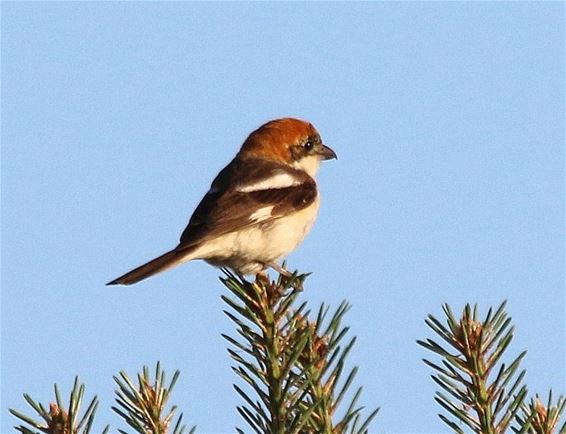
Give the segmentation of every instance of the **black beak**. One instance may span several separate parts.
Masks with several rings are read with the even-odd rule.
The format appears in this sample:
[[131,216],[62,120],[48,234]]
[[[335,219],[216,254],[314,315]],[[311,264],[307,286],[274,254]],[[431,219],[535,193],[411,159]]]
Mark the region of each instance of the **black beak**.
[[322,145],[322,148],[319,153],[323,160],[337,159],[337,155],[336,154],[331,148],[325,145]]

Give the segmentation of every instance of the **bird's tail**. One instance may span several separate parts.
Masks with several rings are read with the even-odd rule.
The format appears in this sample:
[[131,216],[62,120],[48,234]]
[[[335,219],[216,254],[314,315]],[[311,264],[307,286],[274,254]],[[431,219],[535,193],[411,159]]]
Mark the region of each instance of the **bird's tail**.
[[190,258],[186,251],[179,251],[174,249],[140,266],[118,278],[107,283],[107,285],[131,285],[158,273],[162,272],[190,259]]

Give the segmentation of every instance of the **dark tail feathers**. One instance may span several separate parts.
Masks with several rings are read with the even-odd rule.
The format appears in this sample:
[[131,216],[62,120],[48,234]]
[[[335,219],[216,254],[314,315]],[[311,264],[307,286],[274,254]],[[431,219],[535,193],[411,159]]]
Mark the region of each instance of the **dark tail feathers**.
[[187,252],[181,252],[176,250],[172,250],[144,264],[106,284],[109,285],[129,285],[134,284],[144,279],[173,267],[178,264],[186,260]]

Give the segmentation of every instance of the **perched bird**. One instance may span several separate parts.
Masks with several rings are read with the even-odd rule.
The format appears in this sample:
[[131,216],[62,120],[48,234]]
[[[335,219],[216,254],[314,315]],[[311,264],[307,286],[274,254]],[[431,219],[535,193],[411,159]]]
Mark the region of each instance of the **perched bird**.
[[313,225],[319,206],[319,196],[315,176],[321,161],[336,158],[335,152],[323,144],[319,134],[311,123],[290,117],[269,121],[250,134],[233,160],[216,176],[209,190],[198,205],[180,239],[180,243],[172,250],[108,283],[129,285],[193,259],[202,259],[215,266],[228,267],[242,275],[262,273],[268,266],[285,274],[285,270],[275,262],[290,253],[300,244]]

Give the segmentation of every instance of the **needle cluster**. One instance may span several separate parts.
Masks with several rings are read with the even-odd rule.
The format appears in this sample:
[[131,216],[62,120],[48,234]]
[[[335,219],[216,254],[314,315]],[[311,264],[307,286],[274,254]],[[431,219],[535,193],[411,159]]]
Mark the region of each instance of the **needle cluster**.
[[[566,399],[561,395],[555,404],[553,400],[552,391],[550,391],[545,405],[537,394],[527,404],[523,404],[521,408],[521,412],[516,418],[519,428],[513,428],[515,433],[536,434],[549,434],[554,433],[556,429],[559,425],[559,421],[566,405]],[[566,422],[565,421],[557,431],[561,434],[566,434]]]
[[[95,396],[90,402],[83,414],[81,415],[81,407],[85,390],[85,386],[79,382],[78,377],[75,377],[74,384],[70,394],[68,405],[65,405],[58,388],[55,383],[54,388],[55,401],[49,404],[49,410],[42,404],[34,400],[27,394],[23,395],[25,400],[35,411],[41,417],[38,421],[11,408],[9,412],[29,426],[23,425],[14,426],[16,430],[23,434],[36,434],[40,433],[51,434],[90,434],[96,412],[98,405],[98,398]],[[101,433],[106,434],[109,429],[108,425]]]
[[[358,368],[346,368],[346,360],[356,341],[342,321],[350,306],[344,301],[333,312],[324,304],[312,312],[306,302],[298,301],[307,274],[280,275],[276,282],[263,277],[251,283],[226,270],[221,280],[230,293],[222,297],[227,306],[225,313],[236,326],[234,335],[223,335],[229,345],[228,352],[234,364],[232,368],[240,380],[234,387],[243,402],[236,409],[250,429],[236,429],[237,433],[252,432],[259,434],[366,434],[379,409],[366,413],[358,403],[362,388],[351,390]],[[437,360],[424,359],[424,363],[433,370],[432,378],[438,387],[434,398],[444,411],[439,416],[454,433],[501,434],[566,434],[566,422],[560,422],[566,406],[566,399],[561,396],[555,401],[551,391],[544,403],[538,395],[527,399],[527,387],[522,383],[526,372],[519,367],[527,352],[522,352],[509,362],[503,362],[515,332],[503,302],[497,309],[489,309],[484,319],[480,318],[477,306],[466,305],[460,317],[456,317],[448,304],[443,305],[444,321],[428,315],[426,322],[437,338],[416,341],[436,356]],[[167,383],[165,373],[158,362],[153,372],[144,366],[134,382],[123,370],[116,377],[116,404],[112,408],[135,434],[195,434],[196,428],[187,429],[182,422],[182,414],[176,417],[177,406],[167,404],[179,376],[178,370]],[[55,399],[45,406],[24,393],[24,399],[39,416],[37,420],[14,409],[9,410],[19,421],[15,428],[20,434],[90,434],[98,405],[96,395],[81,412],[85,388],[76,377],[68,401],[63,402],[58,386],[54,386]],[[108,425],[100,434],[108,434]],[[118,429],[119,434],[127,434],[125,430]]]
[[[168,434],[176,411],[178,406],[172,406],[168,411],[166,408],[171,392],[179,377],[180,371],[175,372],[168,386],[166,384],[165,373],[158,362],[155,369],[155,376],[152,381],[147,365],[143,367],[142,372],[137,374],[137,385],[131,380],[125,372],[121,371],[119,376],[113,376],[118,388],[115,390],[117,406],[111,407],[125,422],[139,434]],[[186,427],[182,423],[183,414],[181,412],[174,425],[172,434],[183,434]],[[192,434],[196,430],[194,426],[188,434]],[[119,429],[120,434],[128,434],[124,431]]]
[[356,405],[361,393],[361,387],[354,392],[346,409],[338,416],[339,405],[347,394],[358,369],[353,367],[344,377],[345,360],[355,342],[355,337],[343,342],[349,329],[341,325],[342,318],[350,307],[344,301],[331,316],[327,307],[322,305],[314,319],[310,319],[310,312],[305,301],[294,307],[306,276],[294,274],[290,277],[280,276],[277,282],[260,279],[250,283],[226,271],[226,277],[221,280],[235,298],[224,296],[224,300],[230,308],[224,312],[236,325],[238,338],[222,335],[232,346],[227,350],[235,363],[233,370],[248,386],[245,390],[237,384],[233,386],[245,403],[236,409],[254,432],[259,434],[326,433],[367,433],[369,424],[378,411],[374,410],[364,419],[361,414],[363,407]]
[[[524,350],[508,364],[501,361],[513,338],[514,328],[511,324],[511,319],[505,311],[505,301],[495,311],[490,308],[484,319],[480,320],[477,306],[466,305],[460,318],[456,319],[449,305],[445,304],[443,308],[446,318],[444,324],[430,314],[425,322],[442,340],[442,345],[431,339],[416,342],[442,358],[439,364],[424,358],[424,363],[433,369],[432,379],[441,388],[436,393],[435,400],[448,413],[438,415],[455,433],[464,434],[464,426],[479,434],[503,434],[512,429],[515,433],[552,434],[564,408],[564,399],[560,398],[557,405],[553,406],[550,398],[546,408],[538,398],[533,400],[529,406],[524,403],[527,395],[527,387],[522,383],[526,371],[518,368],[526,353]],[[559,434],[566,434],[563,426]]]

